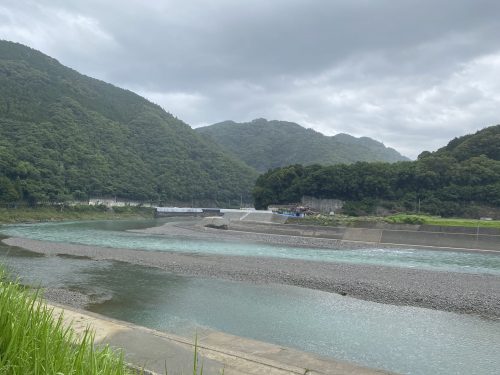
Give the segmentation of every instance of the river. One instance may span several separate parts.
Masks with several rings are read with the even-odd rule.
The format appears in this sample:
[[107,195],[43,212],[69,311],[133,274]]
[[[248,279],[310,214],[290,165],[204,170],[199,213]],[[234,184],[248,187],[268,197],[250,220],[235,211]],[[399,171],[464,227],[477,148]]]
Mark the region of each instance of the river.
[[[291,347],[325,356],[406,374],[494,374],[500,367],[500,321],[473,316],[407,306],[397,306],[360,300],[332,293],[284,285],[249,283],[181,276],[158,269],[114,261],[101,261],[63,256],[44,256],[4,245],[0,245],[1,261],[25,283],[50,288],[64,288],[90,295],[93,301],[87,307],[90,311],[153,328],[192,337],[196,330],[212,329]],[[56,223],[2,226],[0,234],[34,239],[120,248],[196,253],[206,253],[315,260],[319,262],[344,262],[424,269],[445,272],[473,273],[500,276],[500,258],[496,255],[402,249],[329,250],[296,248],[248,242],[206,241],[186,238],[146,235],[127,231],[163,224],[165,220],[120,221]]]

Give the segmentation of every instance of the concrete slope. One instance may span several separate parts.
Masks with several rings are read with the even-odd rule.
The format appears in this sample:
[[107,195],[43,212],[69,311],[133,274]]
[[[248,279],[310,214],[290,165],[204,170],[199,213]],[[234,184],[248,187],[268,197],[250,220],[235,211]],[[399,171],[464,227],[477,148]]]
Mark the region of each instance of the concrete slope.
[[237,212],[227,210],[223,211],[224,217],[231,221],[237,222],[240,221],[245,222],[268,223],[274,223],[283,224],[289,219],[285,216],[281,215],[268,211],[245,211]]
[[497,229],[490,230],[479,228],[454,227],[450,228],[444,227],[426,226],[422,228],[418,226],[391,225],[387,224],[379,227],[375,226],[367,228],[357,227],[338,227],[286,224],[275,223],[271,225],[263,221],[247,222],[241,221],[230,221],[229,229],[237,231],[306,237],[335,239],[343,241],[373,244],[405,246],[462,250],[478,250],[490,252],[500,252],[500,236]]
[[[225,375],[255,375],[259,374],[280,375],[290,374],[305,375],[323,374],[338,375],[374,375],[389,374],[388,372],[370,369],[352,364],[323,358],[288,348],[213,331],[206,331],[198,333],[198,351],[205,375],[221,374],[223,370]],[[55,305],[51,305],[56,316],[63,313],[65,325],[71,324],[79,336],[89,327],[95,331],[97,343],[107,344],[124,350],[126,361],[131,363],[131,367],[147,369],[149,374],[164,374],[167,367],[168,374],[184,374],[193,373],[194,338],[190,339],[149,329],[88,312]]]

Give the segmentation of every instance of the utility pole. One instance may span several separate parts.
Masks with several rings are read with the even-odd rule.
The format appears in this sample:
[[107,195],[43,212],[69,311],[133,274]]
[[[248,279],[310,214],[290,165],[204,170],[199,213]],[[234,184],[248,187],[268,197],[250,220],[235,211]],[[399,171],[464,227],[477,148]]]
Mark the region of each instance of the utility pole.
[[477,222],[476,237],[476,244],[478,243],[479,237],[480,220],[480,219],[479,217]]

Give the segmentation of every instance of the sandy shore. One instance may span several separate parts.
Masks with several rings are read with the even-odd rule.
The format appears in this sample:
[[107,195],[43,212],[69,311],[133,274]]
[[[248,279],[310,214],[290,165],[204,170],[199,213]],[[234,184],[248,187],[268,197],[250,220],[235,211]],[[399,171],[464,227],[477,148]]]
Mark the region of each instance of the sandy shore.
[[[417,306],[454,312],[475,314],[494,319],[500,319],[500,277],[491,275],[482,275],[431,271],[381,266],[334,263],[263,257],[223,256],[217,255],[146,251],[126,249],[113,249],[90,246],[40,241],[18,238],[10,238],[3,241],[8,245],[21,247],[36,252],[48,255],[67,254],[87,257],[99,260],[114,260],[160,268],[167,271],[183,275],[260,283],[279,283],[327,291],[362,299],[391,304]],[[49,291],[47,297],[57,302],[75,306],[86,302],[83,296],[71,296],[62,291]],[[217,231],[206,231],[195,235],[208,238],[215,236],[220,240],[224,238],[235,238],[229,233],[221,234]],[[323,240],[316,242],[307,240],[310,246],[331,247],[334,240]],[[259,240],[270,242],[272,237],[253,234],[243,235],[242,240],[255,240],[254,236],[259,236]],[[169,228],[181,236],[192,236],[190,228]],[[274,241],[304,241],[304,239],[279,236]],[[156,228],[151,228],[147,232],[163,230]]]

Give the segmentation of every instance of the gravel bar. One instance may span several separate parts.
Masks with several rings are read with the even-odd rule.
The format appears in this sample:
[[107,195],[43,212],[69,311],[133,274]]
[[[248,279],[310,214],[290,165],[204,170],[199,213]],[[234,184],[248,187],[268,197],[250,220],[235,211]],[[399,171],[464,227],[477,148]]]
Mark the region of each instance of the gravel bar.
[[[160,268],[166,271],[183,275],[205,278],[213,278],[258,283],[279,283],[331,292],[366,300],[389,304],[416,306],[453,312],[473,314],[492,319],[500,319],[500,277],[492,275],[456,273],[381,266],[323,262],[265,257],[227,256],[208,254],[106,248],[91,246],[41,241],[19,238],[9,238],[2,241],[9,245],[21,247],[35,252],[50,255],[64,254],[89,257],[98,260],[113,260]],[[55,295],[71,306],[72,295],[55,291]],[[183,228],[176,228],[177,235],[187,235]],[[82,302],[82,296],[74,297]],[[280,241],[287,236],[280,236]]]

